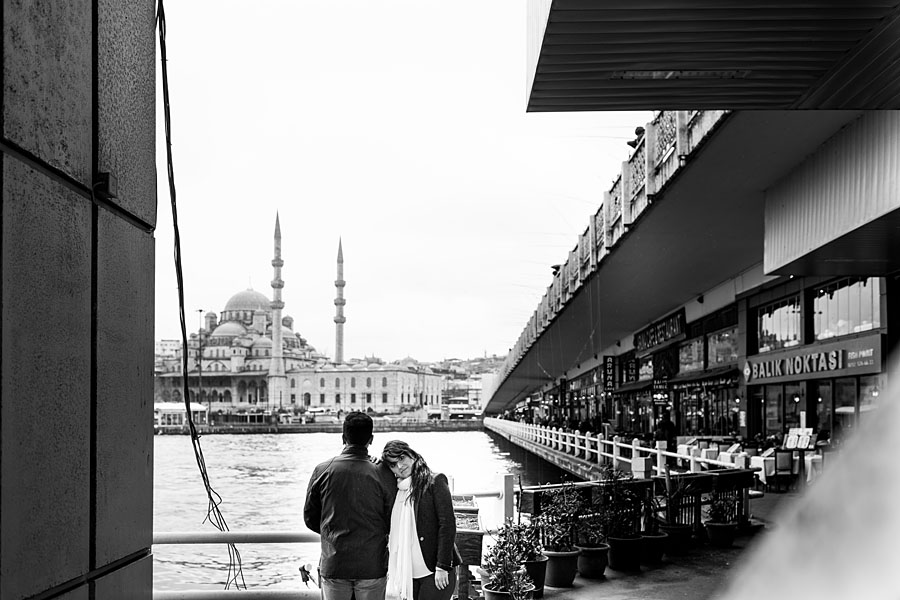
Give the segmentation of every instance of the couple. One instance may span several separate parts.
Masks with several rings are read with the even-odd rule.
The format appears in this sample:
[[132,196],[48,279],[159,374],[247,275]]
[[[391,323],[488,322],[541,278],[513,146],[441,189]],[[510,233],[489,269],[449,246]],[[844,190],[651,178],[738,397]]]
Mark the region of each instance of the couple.
[[317,466],[314,470],[309,483],[304,508],[304,520],[307,527],[321,535],[320,584],[324,600],[384,600],[386,589],[401,600],[449,600],[454,590],[456,576],[453,567],[461,562],[455,546],[455,521],[448,481],[445,475],[432,473],[422,457],[402,441],[390,441],[385,445],[380,462],[370,459],[368,448],[373,439],[373,422],[369,414],[352,412],[346,415],[342,428],[344,448],[341,454]]

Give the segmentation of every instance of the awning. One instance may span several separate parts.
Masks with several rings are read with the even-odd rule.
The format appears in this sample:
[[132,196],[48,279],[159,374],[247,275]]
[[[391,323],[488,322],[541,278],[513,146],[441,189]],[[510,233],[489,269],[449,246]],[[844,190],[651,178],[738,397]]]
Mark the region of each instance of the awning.
[[672,389],[683,389],[714,385],[736,385],[740,370],[736,365],[730,365],[686,374],[673,377],[669,379],[669,383]]
[[643,381],[631,382],[622,385],[613,390],[613,393],[620,393],[643,390],[648,389],[652,386],[652,380],[647,380]]

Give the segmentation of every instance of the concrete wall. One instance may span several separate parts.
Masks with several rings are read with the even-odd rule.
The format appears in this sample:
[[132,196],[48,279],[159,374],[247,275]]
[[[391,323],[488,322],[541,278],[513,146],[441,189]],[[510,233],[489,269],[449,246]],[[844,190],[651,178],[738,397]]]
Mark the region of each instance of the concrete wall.
[[[156,221],[155,120],[155,3],[150,0],[123,3],[112,0],[10,0],[2,4],[2,136],[0,176],[2,248],[2,333],[0,423],[0,597],[10,600],[32,598],[150,599],[152,586],[152,414],[154,259],[153,229]],[[119,181],[116,200],[91,198],[97,172],[112,172]]]

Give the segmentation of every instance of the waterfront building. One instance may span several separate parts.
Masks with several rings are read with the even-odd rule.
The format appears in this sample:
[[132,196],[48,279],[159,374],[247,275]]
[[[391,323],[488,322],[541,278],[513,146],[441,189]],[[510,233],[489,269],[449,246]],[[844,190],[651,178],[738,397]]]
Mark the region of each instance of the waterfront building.
[[[342,242],[338,244],[335,327],[338,347],[333,360],[321,354],[294,330],[294,318],[280,313],[285,306],[280,296],[283,288],[280,219],[276,216],[272,283],[273,299],[251,288],[234,294],[219,314],[210,311],[204,315],[204,327],[189,337],[188,346],[190,401],[208,407],[212,423],[235,420],[245,422],[248,415],[278,412],[304,412],[313,406],[336,413],[354,410],[394,414],[428,406],[439,406],[446,383],[443,378],[429,367],[410,359],[387,364],[377,358],[343,361],[344,289]],[[156,356],[155,402],[183,402],[182,350],[179,344],[171,357]]]

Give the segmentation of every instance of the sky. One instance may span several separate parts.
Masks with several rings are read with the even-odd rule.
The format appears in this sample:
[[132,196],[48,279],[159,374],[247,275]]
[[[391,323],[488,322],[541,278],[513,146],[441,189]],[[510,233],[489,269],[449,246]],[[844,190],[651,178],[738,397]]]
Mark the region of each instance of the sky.
[[[627,159],[634,128],[651,120],[651,112],[526,113],[526,3],[519,0],[347,0],[340,2],[195,0],[166,3],[166,35],[174,166],[188,333],[200,328],[200,311],[220,313],[231,296],[250,287],[271,297],[273,238],[276,213],[281,223],[285,314],[294,318],[294,329],[319,351],[333,357],[335,347],[334,302],[338,241],[343,244],[345,290],[344,359],[377,356],[388,361],[411,357],[424,361],[508,354],[552,280],[551,266],[564,262]],[[156,339],[180,339],[172,218],[166,173],[161,71],[157,60],[157,129],[158,216],[156,234]]]

